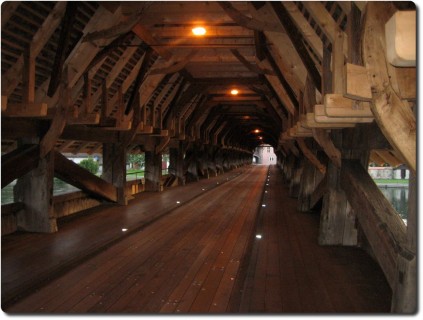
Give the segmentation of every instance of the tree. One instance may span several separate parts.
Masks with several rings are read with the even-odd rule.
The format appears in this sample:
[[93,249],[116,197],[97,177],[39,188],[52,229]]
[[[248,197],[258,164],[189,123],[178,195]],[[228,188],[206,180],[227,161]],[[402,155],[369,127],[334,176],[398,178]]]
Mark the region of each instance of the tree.
[[96,161],[91,157],[87,158],[89,159],[85,159],[80,162],[79,165],[93,174],[97,174],[97,173],[99,169],[99,163]]
[[144,168],[145,162],[145,154],[143,153],[141,154],[128,154],[127,161],[130,165],[131,163],[131,167],[138,169],[140,168]]

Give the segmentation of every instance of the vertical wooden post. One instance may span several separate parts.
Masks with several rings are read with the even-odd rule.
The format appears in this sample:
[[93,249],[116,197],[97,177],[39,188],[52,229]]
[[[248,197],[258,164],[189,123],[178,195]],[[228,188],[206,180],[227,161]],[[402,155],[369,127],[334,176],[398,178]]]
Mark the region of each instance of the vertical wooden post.
[[22,80],[23,84],[23,103],[33,103],[35,100],[35,57],[34,57],[30,47],[24,52],[24,65],[23,72],[22,76],[23,76]]
[[162,154],[160,153],[157,154],[153,151],[146,151],[145,154],[145,191],[149,191],[158,192],[162,190],[160,185],[162,172],[161,171],[161,166]]
[[340,169],[330,162],[328,165],[327,170],[328,192],[324,195],[320,221],[318,243],[321,245],[349,245],[353,246],[357,244],[357,230],[355,226],[356,217],[352,209],[347,200],[345,193],[340,186]]
[[319,184],[324,177],[324,176],[315,166],[310,164],[311,163],[306,163],[305,167],[301,176],[300,186],[298,198],[298,207],[297,207],[299,211],[304,212],[311,210],[310,203],[310,198],[313,192]]
[[128,200],[126,194],[126,150],[122,145],[107,143],[103,143],[103,169],[102,178],[107,181],[113,184],[117,189],[117,203],[121,205],[127,205]]
[[304,167],[304,160],[300,160],[296,158],[293,164],[292,172],[292,176],[290,182],[289,192],[289,196],[293,198],[298,198],[299,194],[301,177],[303,173]]
[[26,209],[17,216],[17,221],[18,229],[33,232],[37,232],[52,233],[58,230],[53,208],[53,189],[54,167],[54,159],[53,152],[49,152],[46,156],[40,159],[38,167],[17,180],[17,183],[14,188],[14,197],[16,202],[23,202]]
[[203,177],[208,179],[209,178],[208,161],[208,152],[207,147],[208,146],[204,145],[201,150],[200,155],[198,158],[199,168]]
[[183,169],[183,151],[180,145],[177,147],[173,147],[169,148],[169,156],[170,160],[169,169],[169,173],[175,176],[177,180],[177,185],[185,185],[185,181]]
[[208,155],[208,167],[209,177],[211,173],[213,177],[214,176],[217,176],[218,172],[218,170],[216,166],[216,162],[215,157],[217,152],[215,147],[210,147],[207,149]]
[[189,160],[188,158],[189,163],[186,163],[187,169],[188,174],[189,172],[189,177],[190,181],[197,181],[199,180],[198,173],[198,168],[197,164],[198,156],[197,152],[198,152],[196,147],[194,147],[192,151],[192,155]]
[[[324,196],[320,222],[318,243],[321,245],[347,245],[356,246],[358,241],[356,223],[356,216],[347,200],[345,193],[340,186],[340,168],[341,162],[336,166],[332,161],[328,163],[327,174],[328,191]],[[329,93],[342,93],[343,89],[344,49],[343,47],[344,41],[343,33],[338,29],[334,43],[332,43],[332,75],[328,74],[323,83],[326,84],[331,81],[331,87],[325,85],[324,90],[324,94]],[[352,34],[348,34],[350,58],[358,59],[359,54],[353,54],[352,51],[359,52],[359,44],[352,41],[357,41],[357,34],[359,34],[360,28],[355,29],[350,26],[347,30]],[[346,150],[342,150],[343,142],[343,131],[339,130],[331,134],[332,141],[337,148],[341,148],[341,157],[350,159],[352,155]],[[348,24],[356,26],[357,20],[357,15],[354,10],[354,15],[348,15]],[[327,58],[327,52],[324,48],[324,59]],[[327,61],[325,59],[327,68]]]

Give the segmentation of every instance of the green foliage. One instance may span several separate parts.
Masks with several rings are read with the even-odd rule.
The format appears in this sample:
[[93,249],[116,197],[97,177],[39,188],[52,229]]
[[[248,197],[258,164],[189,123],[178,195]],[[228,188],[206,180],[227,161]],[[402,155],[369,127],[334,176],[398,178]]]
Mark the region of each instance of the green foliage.
[[145,164],[145,154],[143,153],[141,154],[128,154],[127,158],[127,162],[132,165],[133,168],[144,168]]
[[91,157],[87,158],[89,159],[85,159],[80,162],[79,165],[93,174],[97,174],[97,173],[99,169],[99,163],[96,161]]

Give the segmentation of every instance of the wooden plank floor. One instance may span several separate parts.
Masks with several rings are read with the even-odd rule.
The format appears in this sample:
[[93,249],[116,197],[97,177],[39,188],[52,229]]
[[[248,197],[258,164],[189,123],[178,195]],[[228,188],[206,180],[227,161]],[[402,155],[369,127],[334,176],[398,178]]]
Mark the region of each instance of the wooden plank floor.
[[[288,312],[389,312],[390,290],[379,268],[366,254],[357,248],[320,247],[316,244],[319,215],[297,213],[295,209],[296,200],[289,197],[277,168],[271,167],[269,179],[266,166],[253,166],[237,177],[195,198],[159,219],[106,247],[100,252],[51,281],[36,292],[3,309],[8,313],[184,313],[265,312],[269,313]],[[171,194],[181,189],[177,188],[160,195],[176,200]],[[95,222],[101,223],[105,218],[99,214],[90,217]],[[78,227],[79,219],[69,225]],[[256,234],[262,234],[262,239],[254,238]],[[16,246],[8,252],[20,251]],[[263,200],[267,207],[261,207]],[[121,228],[122,224],[111,226]]]
[[[182,205],[240,175],[246,168],[240,168],[219,176],[167,190],[162,193],[141,193],[128,206],[106,205],[88,210],[76,219],[63,219],[59,226],[60,232],[52,234],[18,233],[2,237],[2,306],[6,306],[14,301],[18,297],[28,294],[31,290],[47,282],[66,271],[71,267],[92,256],[116,242],[171,212]],[[123,228],[128,229],[125,233],[121,232]]]
[[31,312],[56,313],[73,312],[77,313],[94,312],[170,312],[207,311],[212,307],[219,310],[225,310],[229,296],[225,299],[220,295],[213,299],[216,294],[223,291],[227,294],[235,281],[236,272],[252,231],[265,179],[266,167],[252,167],[243,174],[198,197],[169,214],[112,246],[46,285],[37,292],[21,300],[5,310],[9,312]]
[[295,313],[299,312],[306,313],[383,313],[390,311],[391,290],[379,266],[364,252],[358,248],[334,246],[321,246],[317,245],[319,218],[318,213],[301,213],[296,210],[297,203],[296,199],[289,198],[288,186],[284,185],[279,170],[275,167],[270,167],[263,202],[267,207],[262,207],[258,219],[256,234],[261,235],[262,239],[256,239],[252,249],[252,254],[239,308],[231,311],[262,313]]

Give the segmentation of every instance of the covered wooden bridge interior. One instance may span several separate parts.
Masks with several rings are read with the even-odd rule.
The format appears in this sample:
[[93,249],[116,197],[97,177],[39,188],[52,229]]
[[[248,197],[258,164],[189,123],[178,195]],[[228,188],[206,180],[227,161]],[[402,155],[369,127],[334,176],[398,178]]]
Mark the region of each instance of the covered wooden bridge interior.
[[[2,188],[16,180],[13,204],[2,206],[2,309],[9,313],[46,312],[376,312],[412,313],[417,311],[416,98],[416,8],[412,2],[288,1],[255,2],[153,1],[103,2],[5,1],[1,7],[1,80]],[[407,226],[381,193],[367,172],[369,162],[403,164],[411,171]],[[62,154],[102,155],[103,167],[100,177],[85,171]],[[128,154],[145,153],[145,178],[141,181],[126,181],[126,161]],[[278,159],[276,167],[251,166],[254,149],[263,143],[273,146]],[[68,197],[53,196],[54,176],[83,190]],[[162,176],[162,154],[169,154],[169,173]]]

